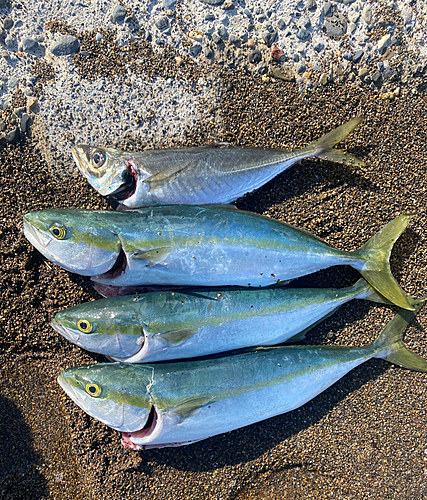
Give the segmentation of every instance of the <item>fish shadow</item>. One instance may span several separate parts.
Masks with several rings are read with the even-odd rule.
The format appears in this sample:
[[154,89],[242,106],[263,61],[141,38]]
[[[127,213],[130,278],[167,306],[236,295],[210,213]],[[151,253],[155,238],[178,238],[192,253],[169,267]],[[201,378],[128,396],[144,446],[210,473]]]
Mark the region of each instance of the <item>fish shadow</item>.
[[[246,194],[237,201],[237,207],[242,210],[259,211],[263,212],[272,206],[294,198],[298,198],[315,187],[321,185],[326,185],[328,190],[339,188],[356,187],[361,190],[366,191],[378,191],[378,187],[368,179],[355,171],[356,167],[325,161],[321,162],[309,159],[307,159],[296,164],[273,179],[257,190]],[[359,153],[362,157],[368,153],[363,154]]]
[[21,413],[15,404],[7,398],[0,395],[0,420],[2,424],[0,428],[0,473],[1,499],[10,500],[28,499],[30,490],[32,500],[46,498],[50,495],[45,478],[37,469],[41,461],[39,455],[33,450],[31,432]]

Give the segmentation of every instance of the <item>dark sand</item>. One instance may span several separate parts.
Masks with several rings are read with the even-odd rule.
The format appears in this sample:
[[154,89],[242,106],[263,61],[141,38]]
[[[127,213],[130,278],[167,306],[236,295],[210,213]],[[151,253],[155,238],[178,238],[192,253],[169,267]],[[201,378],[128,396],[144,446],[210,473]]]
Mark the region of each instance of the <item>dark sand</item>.
[[[62,176],[42,163],[35,143],[29,141],[24,145],[1,148],[0,225],[1,250],[0,415],[0,499],[9,499],[192,499],[419,499],[427,497],[427,375],[411,372],[374,359],[351,372],[327,391],[296,411],[187,447],[136,452],[121,448],[119,434],[84,414],[61,390],[55,379],[63,368],[100,361],[102,357],[85,353],[55,333],[48,323],[57,310],[98,297],[89,280],[69,273],[46,261],[26,240],[21,231],[21,216],[28,211],[52,207],[104,208],[108,205],[81,178]],[[427,193],[425,94],[404,95],[393,101],[383,100],[369,91],[334,84],[301,97],[293,84],[229,74],[224,80],[223,111],[225,121],[222,130],[207,129],[188,136],[188,145],[224,140],[234,144],[292,147],[305,144],[354,116],[363,114],[367,119],[344,143],[344,148],[366,160],[366,166],[354,167],[313,160],[300,163],[255,193],[238,201],[237,206],[276,217],[311,231],[333,245],[346,250],[356,249],[397,215],[408,212],[417,214],[393,251],[392,271],[406,291],[422,297],[427,291],[427,242],[425,237]],[[306,342],[345,345],[360,345],[372,342],[397,309],[354,300],[311,331]],[[358,273],[346,268],[336,268],[301,280],[305,286],[341,286],[355,281]],[[427,308],[423,309],[407,331],[406,343],[411,350],[427,357]]]

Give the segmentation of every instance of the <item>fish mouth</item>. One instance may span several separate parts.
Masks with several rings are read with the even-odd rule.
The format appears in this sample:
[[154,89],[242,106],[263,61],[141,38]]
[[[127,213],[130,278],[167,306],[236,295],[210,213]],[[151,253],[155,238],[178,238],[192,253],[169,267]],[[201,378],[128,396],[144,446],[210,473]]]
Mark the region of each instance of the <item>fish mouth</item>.
[[[90,169],[91,173],[92,171],[90,157],[92,149],[94,149],[90,146],[84,145],[78,145],[71,149],[72,156],[80,171],[85,177]],[[95,171],[93,173],[94,177],[99,177],[99,172]]]
[[39,249],[40,247],[46,250],[51,241],[53,240],[49,237],[44,235],[42,231],[26,220],[24,215],[23,222],[23,230],[24,234],[28,241],[32,244],[34,248]]
[[74,344],[79,345],[80,334],[79,333],[72,330],[63,326],[63,325],[53,318],[51,321],[51,325],[53,329],[64,337],[68,340]]
[[133,196],[136,191],[138,178],[138,174],[136,170],[132,161],[128,160],[126,163],[126,170],[124,170],[122,176],[123,182],[121,186],[113,192],[108,195],[118,201],[123,201]]

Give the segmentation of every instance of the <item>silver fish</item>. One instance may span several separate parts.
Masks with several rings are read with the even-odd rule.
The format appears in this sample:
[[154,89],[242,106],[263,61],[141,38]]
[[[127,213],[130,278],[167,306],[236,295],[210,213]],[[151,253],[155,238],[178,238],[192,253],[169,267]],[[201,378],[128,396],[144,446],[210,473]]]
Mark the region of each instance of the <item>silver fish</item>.
[[144,151],[140,153],[125,152],[109,148],[80,145],[72,149],[73,157],[82,173],[93,187],[103,196],[109,196],[119,201],[123,206],[131,209],[147,206],[170,204],[224,204],[232,202],[244,194],[260,187],[295,163],[305,158],[319,157],[334,161],[357,164],[364,163],[351,155],[333,147],[358,126],[362,120],[360,116],[347,122],[306,147],[295,151],[248,147],[233,147],[225,145],[215,145],[187,148],[175,148]]

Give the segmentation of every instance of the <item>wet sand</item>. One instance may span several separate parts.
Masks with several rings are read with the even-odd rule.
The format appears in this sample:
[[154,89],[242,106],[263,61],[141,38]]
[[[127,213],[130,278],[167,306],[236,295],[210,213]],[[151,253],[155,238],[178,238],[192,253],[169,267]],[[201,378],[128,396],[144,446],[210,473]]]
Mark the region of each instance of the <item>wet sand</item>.
[[[119,434],[83,413],[61,390],[55,379],[63,368],[102,361],[103,357],[86,353],[56,334],[48,324],[56,311],[98,297],[88,279],[73,275],[46,261],[26,240],[21,231],[22,215],[29,211],[53,207],[108,208],[108,204],[79,177],[62,175],[42,162],[35,140],[25,144],[1,146],[0,227],[1,250],[0,411],[0,499],[15,499],[208,499],[420,499],[427,495],[427,430],[427,375],[411,372],[378,360],[368,361],[299,410],[186,447],[135,452],[121,447]],[[222,129],[212,127],[189,134],[186,146],[222,141],[233,144],[291,148],[304,145],[354,116],[365,115],[364,124],[342,143],[345,149],[367,161],[365,166],[348,166],[308,159],[236,203],[238,207],[278,218],[306,229],[345,251],[358,248],[398,214],[415,213],[409,227],[396,244],[391,259],[393,274],[406,291],[419,297],[427,295],[427,242],[425,238],[427,190],[426,94],[405,93],[393,100],[384,100],[369,90],[333,84],[301,97],[294,84],[231,73],[217,74],[223,84]],[[354,300],[308,333],[306,344],[363,345],[372,341],[398,309]],[[334,268],[298,281],[301,286],[343,286],[354,282],[359,274],[347,268]],[[406,333],[406,346],[427,358],[427,308],[423,309]]]

